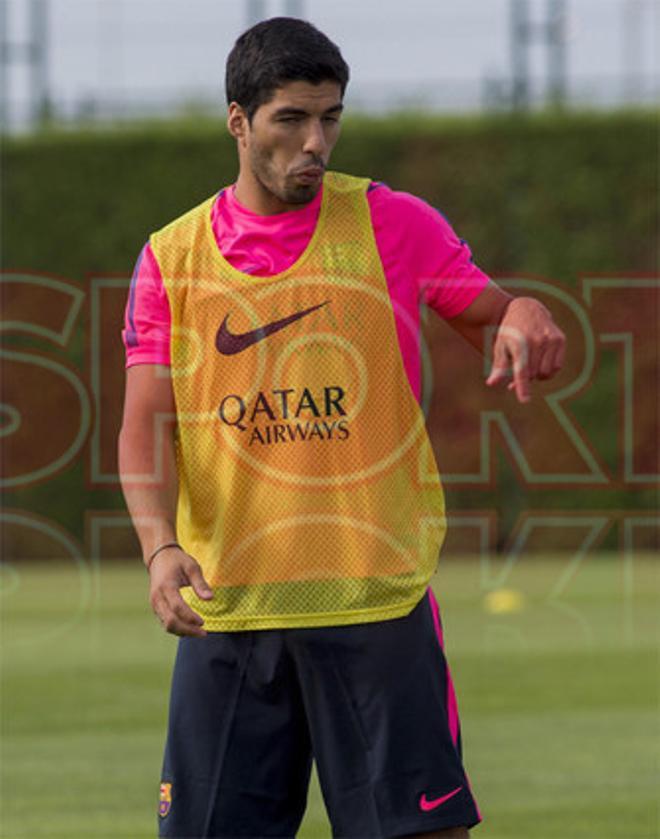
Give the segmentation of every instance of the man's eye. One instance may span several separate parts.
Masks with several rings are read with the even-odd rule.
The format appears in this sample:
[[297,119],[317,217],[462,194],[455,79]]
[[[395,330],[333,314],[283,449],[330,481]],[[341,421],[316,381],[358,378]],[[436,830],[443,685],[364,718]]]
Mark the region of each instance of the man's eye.
[[290,117],[283,117],[278,121],[285,123],[296,123],[300,121],[300,117],[292,116]]
[[335,123],[339,122],[339,118],[335,117],[328,116],[323,118],[323,121],[330,123]]

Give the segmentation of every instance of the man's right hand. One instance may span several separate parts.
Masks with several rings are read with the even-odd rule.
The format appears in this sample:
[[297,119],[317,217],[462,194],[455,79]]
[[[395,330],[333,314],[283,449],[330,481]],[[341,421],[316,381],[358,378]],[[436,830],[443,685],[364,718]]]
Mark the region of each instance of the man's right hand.
[[210,600],[213,596],[213,592],[203,576],[201,568],[195,559],[178,547],[169,547],[159,552],[152,561],[149,569],[150,579],[150,603],[154,612],[167,632],[180,636],[205,637],[207,633],[203,626],[203,619],[183,599],[180,593],[180,588],[190,585],[200,599]]

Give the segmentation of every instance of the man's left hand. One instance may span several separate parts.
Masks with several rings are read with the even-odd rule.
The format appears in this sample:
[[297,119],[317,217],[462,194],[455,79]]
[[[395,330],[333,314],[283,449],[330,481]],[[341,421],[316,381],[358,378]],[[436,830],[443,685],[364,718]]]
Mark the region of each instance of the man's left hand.
[[560,370],[564,362],[566,341],[564,333],[555,324],[549,310],[535,298],[519,297],[509,303],[497,331],[493,347],[493,365],[485,384],[493,386],[512,377],[508,385],[508,390],[515,390],[519,402],[526,403],[531,399],[531,380],[549,380]]

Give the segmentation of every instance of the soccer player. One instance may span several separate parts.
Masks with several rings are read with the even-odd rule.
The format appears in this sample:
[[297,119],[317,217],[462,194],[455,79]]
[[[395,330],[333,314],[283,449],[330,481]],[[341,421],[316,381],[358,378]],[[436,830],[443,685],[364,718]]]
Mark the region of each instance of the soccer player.
[[444,653],[441,616],[430,584],[447,527],[441,484],[420,406],[419,305],[421,299],[478,347],[488,326],[496,329],[489,386],[506,381],[521,402],[530,399],[530,381],[550,377],[561,367],[565,340],[545,306],[531,298],[512,298],[481,272],[444,217],[421,200],[380,183],[327,170],[338,137],[349,70],[337,47],[310,23],[279,17],[256,25],[238,39],[226,63],[227,127],[236,141],[239,169],[236,181],[151,236],[138,259],[126,309],[124,337],[128,365],[120,453],[122,484],[150,575],[150,605],[166,630],[178,636],[159,801],[159,835],[182,837],[294,836],[303,817],[313,755],[335,837],[463,837],[481,818],[463,763],[455,693]]

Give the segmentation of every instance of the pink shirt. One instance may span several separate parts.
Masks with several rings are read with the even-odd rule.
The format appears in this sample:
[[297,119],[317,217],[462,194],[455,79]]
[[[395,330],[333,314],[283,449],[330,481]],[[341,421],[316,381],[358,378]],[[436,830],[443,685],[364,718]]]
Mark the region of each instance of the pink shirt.
[[[400,350],[415,398],[420,399],[419,306],[422,301],[444,318],[456,318],[481,292],[490,279],[473,263],[468,245],[457,236],[444,216],[422,200],[407,193],[393,191],[383,184],[372,183],[367,194],[375,236],[394,312]],[[313,233],[320,209],[321,191],[312,202],[300,209],[270,216],[260,216],[243,207],[235,198],[233,186],[222,191],[213,205],[212,226],[218,246],[226,259],[240,271],[257,276],[269,276],[286,270],[301,255]],[[159,267],[148,242],[138,258],[130,288],[122,335],[126,349],[126,367],[143,363],[170,365],[170,310]]]

